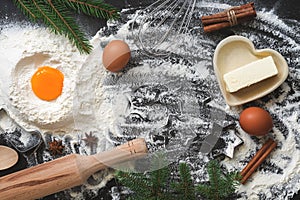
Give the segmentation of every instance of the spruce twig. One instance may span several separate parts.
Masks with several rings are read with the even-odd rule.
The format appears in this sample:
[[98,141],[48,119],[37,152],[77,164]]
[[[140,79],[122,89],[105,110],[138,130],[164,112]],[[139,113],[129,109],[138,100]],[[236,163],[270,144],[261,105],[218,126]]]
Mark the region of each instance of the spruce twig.
[[[122,184],[135,193],[128,199],[141,200],[167,200],[171,199],[186,200],[195,200],[197,193],[209,200],[222,200],[227,198],[234,193],[239,184],[240,176],[239,172],[235,172],[223,173],[219,161],[213,160],[207,164],[207,169],[209,176],[209,184],[203,184],[194,186],[189,166],[185,163],[179,163],[179,172],[180,180],[176,182],[175,180],[168,180],[170,176],[170,172],[168,167],[165,167],[158,170],[149,172],[144,174],[124,172],[117,172],[116,177],[120,182]],[[161,159],[159,159],[154,162],[161,161]],[[158,167],[156,163],[154,167]]]
[[67,10],[65,10],[64,6],[61,5],[57,3],[52,2],[51,0],[47,0],[52,10],[53,14],[53,16],[61,20],[62,24],[61,29],[60,27],[61,32],[58,32],[62,34],[66,32],[66,36],[70,39],[69,40],[73,42],[81,52],[89,52],[93,49],[89,42],[85,37],[83,33],[80,31],[78,26],[75,22],[74,19],[68,16],[69,14]]
[[152,189],[154,194],[157,195],[158,195],[163,192],[162,189],[166,187],[166,184],[169,178],[170,174],[169,168],[165,166],[167,162],[165,158],[165,155],[161,153],[157,154],[156,154],[151,164],[151,171],[149,174],[150,182],[152,183],[153,189]]
[[145,174],[137,173],[132,173],[120,171],[116,171],[116,176],[119,182],[130,189],[130,190],[134,192],[134,193],[131,197],[131,199],[142,199],[144,195],[145,196],[150,196],[151,194],[150,190],[151,186],[148,181],[144,175]]
[[219,200],[228,198],[231,195],[235,192],[237,186],[239,185],[240,175],[238,172],[232,172],[223,174],[221,167],[218,161],[214,160],[213,160],[208,163],[207,169],[209,177],[209,185],[205,184],[199,185],[197,187],[198,192],[210,200]]
[[180,181],[178,183],[176,182],[171,184],[172,186],[172,187],[177,195],[176,199],[177,198],[179,200],[184,200],[188,199],[191,200],[195,200],[195,190],[191,175],[189,166],[185,163],[180,163],[179,166]]
[[35,12],[35,7],[32,3],[32,2],[29,1],[29,2],[25,4],[21,1],[23,0],[15,0],[14,2],[17,6],[23,13],[24,14],[29,18],[34,21],[37,19]]
[[116,9],[112,6],[103,2],[102,0],[85,0],[87,1],[79,0],[58,0],[54,1],[50,0],[14,0],[15,5],[32,21],[42,20],[54,33],[66,36],[78,49],[82,53],[91,53],[92,47],[88,40],[75,22],[71,15],[70,9],[75,11],[79,13],[81,12],[85,14],[99,18],[110,19],[115,19],[119,17],[119,14]]
[[100,0],[101,1],[89,0],[58,0],[60,3],[65,5],[70,8],[71,8],[77,12],[77,13],[81,13],[81,12],[87,15],[105,19],[114,19],[118,17],[118,13],[114,7],[108,4],[107,4]]
[[129,199],[140,200],[145,200],[143,199],[152,200],[169,200],[173,199],[172,194],[168,186],[168,181],[170,176],[169,167],[164,167],[160,168],[160,166],[165,166],[165,160],[163,155],[157,155],[151,164],[151,169],[159,169],[157,170],[152,170],[144,174],[140,173],[134,173],[117,171],[116,176],[120,183],[129,188],[135,193]]

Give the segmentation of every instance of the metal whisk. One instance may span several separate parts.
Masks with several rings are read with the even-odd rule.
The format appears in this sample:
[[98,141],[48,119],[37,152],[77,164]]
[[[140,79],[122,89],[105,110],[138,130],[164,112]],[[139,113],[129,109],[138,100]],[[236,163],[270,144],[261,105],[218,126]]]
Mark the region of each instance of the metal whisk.
[[158,0],[143,10],[144,14],[140,20],[139,25],[137,36],[137,44],[141,50],[145,53],[151,56],[161,56],[168,55],[168,51],[169,47],[177,43],[176,39],[180,34],[184,34],[188,32],[190,22],[192,17],[196,2],[196,0]]

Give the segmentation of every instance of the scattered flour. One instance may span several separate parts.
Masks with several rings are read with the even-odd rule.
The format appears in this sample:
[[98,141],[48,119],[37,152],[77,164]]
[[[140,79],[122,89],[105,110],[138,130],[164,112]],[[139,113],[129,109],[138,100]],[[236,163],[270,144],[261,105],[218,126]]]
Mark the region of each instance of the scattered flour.
[[[175,55],[180,56],[179,61],[174,64],[169,61],[156,61],[143,57],[137,56],[137,61],[125,71],[114,75],[98,68],[97,73],[93,74],[93,70],[101,65],[94,60],[101,55],[100,51],[86,60],[87,56],[80,55],[74,47],[70,45],[66,39],[55,35],[42,28],[30,27],[19,29],[16,25],[11,28],[3,29],[0,35],[0,55],[4,55],[0,60],[9,64],[10,68],[1,67],[7,76],[2,75],[1,84],[2,92],[0,106],[8,111],[9,115],[25,128],[32,129],[48,130],[50,127],[63,132],[73,131],[74,127],[73,120],[75,120],[75,128],[89,127],[101,133],[98,137],[105,136],[110,132],[117,136],[122,136],[124,131],[140,130],[144,127],[159,128],[166,122],[162,120],[169,114],[164,107],[146,107],[130,108],[141,118],[149,118],[151,122],[127,124],[127,120],[132,113],[128,113],[128,105],[134,96],[135,89],[144,85],[153,85],[167,82],[168,89],[172,88],[174,79],[194,82],[205,80],[203,88],[208,87],[214,100],[214,107],[222,108],[229,115],[236,119],[242,107],[227,108],[216,84],[216,80],[213,75],[211,59],[217,42],[225,36],[210,37],[200,34],[181,38],[177,38],[179,42],[186,41],[182,48],[172,49]],[[299,77],[299,58],[288,60],[291,71],[289,79],[274,93],[261,100],[257,100],[254,104],[264,107],[274,116],[275,127],[269,135],[279,141],[277,150],[272,153],[272,157],[254,174],[255,178],[251,179],[248,184],[240,187],[238,191],[242,199],[287,199],[299,190],[300,171],[299,144],[299,107],[299,85],[297,81]],[[287,46],[286,52],[280,52],[288,58],[289,54],[299,56],[299,37],[295,33],[299,23],[295,23],[288,26],[272,12],[258,11],[258,16],[256,21],[245,26],[237,27],[235,33],[248,37],[262,48],[270,47],[275,49],[281,46]],[[28,80],[38,66],[47,64],[62,70],[66,78],[63,94],[56,100],[51,102],[43,102],[36,98],[31,91]],[[251,138],[237,126],[236,130],[245,142],[236,152],[233,159],[227,158],[221,162],[228,169],[241,170],[260,146],[261,140]],[[109,24],[113,28],[118,28],[117,32],[113,31],[105,37],[101,30],[93,40],[94,44],[101,44],[100,50],[108,42],[113,39],[124,39],[133,50],[137,50],[132,34],[128,29],[130,22],[123,24]],[[192,166],[194,179],[203,181],[204,165],[210,158],[200,154],[191,155],[183,160]],[[230,5],[216,2],[200,1],[197,5],[197,10],[203,14],[211,13],[212,9],[227,9]],[[193,128],[201,128],[199,117],[200,113],[196,108],[197,104],[191,104],[189,112],[194,113],[187,121],[195,121],[187,125]],[[78,103],[74,106],[81,118],[73,119],[72,112],[73,102]],[[74,199],[80,199],[82,194],[75,192],[71,194]],[[104,184],[100,184],[94,187],[87,187],[95,192]],[[97,152],[101,151],[106,148],[99,142]],[[150,94],[144,98],[148,100],[154,97]],[[269,29],[276,29],[270,34]],[[189,63],[182,63],[188,59]],[[81,75],[77,80],[77,73]],[[199,27],[198,23],[193,27]],[[82,65],[88,65],[85,69]],[[7,92],[5,88],[11,89]]]

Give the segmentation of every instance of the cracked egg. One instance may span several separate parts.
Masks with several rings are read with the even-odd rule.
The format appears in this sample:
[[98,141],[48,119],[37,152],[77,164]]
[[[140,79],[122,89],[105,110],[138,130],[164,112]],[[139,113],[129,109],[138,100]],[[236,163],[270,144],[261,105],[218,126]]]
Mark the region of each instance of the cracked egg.
[[2,99],[5,100],[2,106],[14,120],[25,128],[31,130],[38,128],[43,129],[57,129],[71,123],[72,118],[73,92],[75,85],[76,71],[74,71],[74,63],[68,62],[65,60],[60,60],[54,59],[50,53],[34,53],[32,54],[23,56],[15,64],[8,61],[3,64],[2,68],[7,67],[6,74],[1,76],[1,81]]

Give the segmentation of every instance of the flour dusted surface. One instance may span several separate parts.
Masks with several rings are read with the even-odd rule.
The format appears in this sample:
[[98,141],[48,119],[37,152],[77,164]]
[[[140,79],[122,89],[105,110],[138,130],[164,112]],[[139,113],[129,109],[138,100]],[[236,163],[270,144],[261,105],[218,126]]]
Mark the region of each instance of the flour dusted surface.
[[[257,9],[258,17],[252,22],[246,23],[231,29],[226,33],[241,35],[251,39],[257,49],[270,48],[277,50],[286,58],[290,71],[288,79],[274,92],[260,99],[242,106],[229,108],[225,106],[223,98],[220,94],[212,68],[211,60],[215,47],[220,40],[227,36],[220,33],[208,35],[202,34],[201,25],[197,17],[210,14],[214,12],[229,8],[231,3],[220,3],[216,1],[198,1],[195,15],[192,21],[191,35],[184,38],[178,37],[176,43],[181,44],[180,48],[170,48],[173,54],[164,59],[153,59],[143,56],[135,47],[135,43],[132,33],[128,29],[131,23],[112,26],[111,32],[107,31],[102,34],[107,36],[107,41],[113,37],[125,38],[134,51],[132,59],[124,73],[116,75],[106,74],[101,90],[105,92],[106,98],[102,106],[107,108],[117,106],[110,100],[118,99],[118,104],[129,105],[111,112],[115,123],[112,128],[108,127],[112,133],[109,137],[113,139],[122,137],[127,138],[144,133],[143,137],[160,131],[164,136],[173,133],[182,134],[189,134],[191,130],[180,127],[189,127],[199,136],[208,134],[209,130],[205,127],[210,123],[205,121],[206,111],[199,109],[199,103],[208,95],[212,96],[211,106],[224,110],[230,116],[229,121],[236,123],[233,131],[243,139],[244,144],[236,149],[233,159],[225,158],[221,163],[229,170],[241,170],[247,164],[264,142],[266,138],[259,138],[251,137],[240,128],[238,122],[239,113],[247,106],[259,106],[269,111],[274,121],[274,127],[268,135],[278,141],[278,147],[253,175],[246,185],[241,185],[237,192],[237,199],[288,199],[300,189],[299,180],[300,165],[299,150],[299,80],[299,55],[300,39],[297,33],[300,22],[294,21],[286,22],[274,14],[274,10],[269,11]],[[187,162],[191,167],[193,177],[196,183],[207,182],[204,166],[211,157],[202,155],[196,150],[192,149],[182,156],[181,161]],[[192,102],[189,108],[183,103],[183,110],[177,110],[177,102],[184,102],[184,95],[181,95],[184,90],[189,96],[188,103]],[[194,96],[187,88],[192,88],[195,92]],[[128,11],[129,20],[133,17]],[[186,113],[184,120],[180,118]],[[195,96],[198,101],[192,101]],[[195,142],[195,149],[199,148]],[[166,139],[175,139],[171,136]],[[244,2],[236,2],[237,5]],[[167,117],[169,122],[164,121]],[[115,31],[117,26],[119,31]]]
[[[160,131],[167,134],[180,133],[188,133],[202,136],[208,133],[209,118],[206,110],[199,111],[199,103],[208,95],[212,95],[214,102],[210,102],[210,106],[220,108],[227,113],[230,122],[237,122],[238,116],[244,107],[237,107],[231,108],[225,107],[224,100],[220,94],[212,71],[211,60],[216,43],[227,36],[217,33],[210,36],[201,34],[201,28],[198,18],[193,23],[193,38],[178,38],[178,42],[186,40],[192,42],[184,43],[182,48],[175,49],[169,58],[158,60],[150,59],[140,54],[134,46],[134,41],[128,29],[128,24],[121,23],[116,25],[112,24],[108,30],[100,31],[103,40],[102,47],[108,41],[115,38],[126,40],[134,50],[133,59],[125,71],[118,74],[103,73],[103,82],[99,82],[95,92],[96,99],[100,104],[96,105],[95,117],[108,117],[100,120],[97,128],[109,139],[120,137],[127,139],[137,133],[146,135],[151,130]],[[258,16],[255,21],[230,29],[230,34],[238,34],[250,38],[257,48],[279,48],[280,52],[287,59],[290,69],[289,77],[283,85],[271,94],[247,105],[261,106],[269,111],[274,121],[275,126],[269,135],[279,142],[277,148],[258,170],[249,181],[247,185],[241,186],[237,192],[239,199],[289,199],[299,188],[299,116],[299,52],[300,42],[297,33],[299,22],[290,21],[288,25],[277,17],[272,10],[268,12],[258,9]],[[264,141],[260,138],[253,138],[244,133],[237,124],[231,131],[236,132],[244,141],[243,145],[236,150],[233,159],[226,158],[221,162],[228,170],[241,170],[249,161]],[[199,145],[196,140],[193,148],[184,155],[180,160],[188,163],[191,167],[193,177],[196,183],[206,182],[207,178],[205,171],[205,164],[212,158],[198,153]],[[197,3],[196,17],[228,8],[234,2],[228,1],[221,3],[214,1],[202,1]],[[82,191],[94,198],[100,188],[99,183],[103,176],[98,174],[82,187],[80,192],[71,191],[71,198],[80,199],[84,198]],[[183,111],[179,109],[184,96],[179,93],[190,86],[198,96],[189,95],[191,104],[188,108],[184,103]],[[79,152],[84,154],[94,152],[81,143]],[[100,151],[106,146],[99,142],[96,152]],[[180,83],[189,83],[180,88]],[[186,114],[184,118],[180,118],[180,114]],[[128,109],[127,104],[134,105]],[[60,195],[62,200],[66,195]],[[77,142],[74,138],[72,145]],[[68,137],[61,137],[67,141]],[[236,4],[243,3],[239,0]],[[183,128],[188,126],[188,130]],[[103,136],[99,132],[99,137]]]

